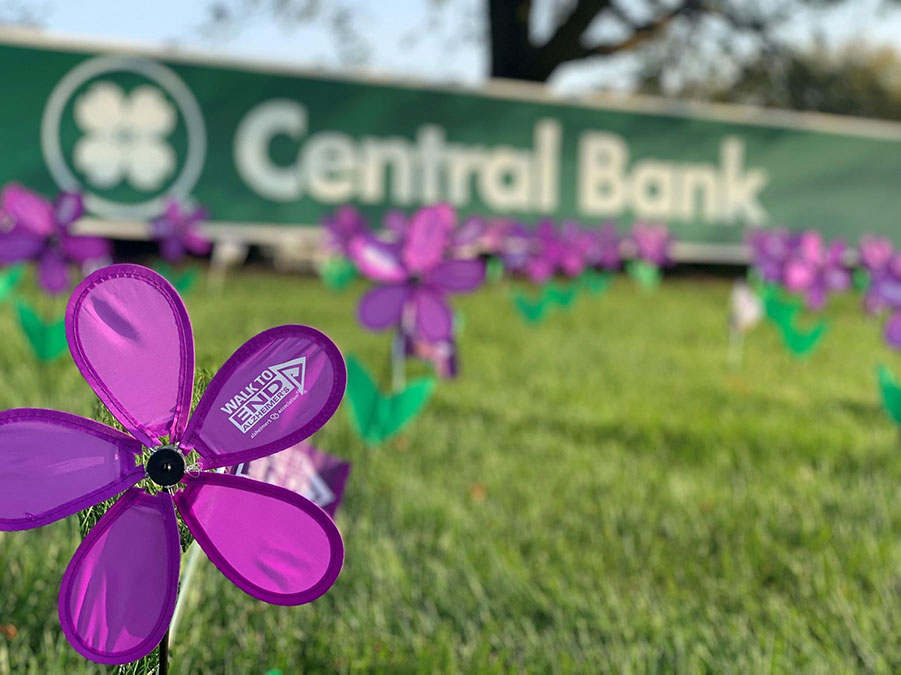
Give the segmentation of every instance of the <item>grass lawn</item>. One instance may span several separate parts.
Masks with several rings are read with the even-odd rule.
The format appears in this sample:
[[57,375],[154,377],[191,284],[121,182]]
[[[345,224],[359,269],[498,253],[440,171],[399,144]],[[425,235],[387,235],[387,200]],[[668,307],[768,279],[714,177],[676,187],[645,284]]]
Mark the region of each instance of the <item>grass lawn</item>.
[[[343,408],[315,439],[317,445],[354,463],[338,522],[347,546],[345,567],[333,590],[312,605],[290,608],[268,606],[241,593],[204,558],[172,656],[174,673],[287,673],[366,670],[415,671],[748,672],[901,671],[901,457],[898,431],[879,408],[874,367],[881,361],[901,372],[901,360],[881,345],[879,322],[862,316],[856,296],[836,298],[826,313],[833,325],[820,350],[801,364],[786,355],[773,328],[762,325],[748,337],[742,368],[730,372],[726,365],[727,281],[676,278],[649,296],[620,276],[605,296],[581,298],[540,325],[526,327],[515,313],[504,282],[457,301],[466,318],[460,380],[441,384],[425,413],[400,437],[374,449],[356,439]],[[386,379],[388,336],[360,331],[353,316],[363,283],[334,295],[313,280],[249,271],[233,274],[219,296],[200,284],[188,298],[200,368],[215,369],[246,339],[272,325],[303,322],[318,327]],[[0,672],[59,673],[106,672],[78,657],[61,635],[56,608],[59,581],[79,539],[76,518],[35,531],[5,534],[0,541]],[[30,357],[8,306],[0,307],[0,408],[42,406],[90,415],[95,399],[68,356],[41,370]]]

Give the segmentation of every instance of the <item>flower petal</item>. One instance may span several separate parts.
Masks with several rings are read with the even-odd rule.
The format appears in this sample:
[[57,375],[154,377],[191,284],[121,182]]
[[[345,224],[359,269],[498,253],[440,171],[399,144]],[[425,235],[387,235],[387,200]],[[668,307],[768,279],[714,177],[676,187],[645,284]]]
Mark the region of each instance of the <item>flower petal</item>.
[[44,290],[51,294],[59,294],[68,290],[70,279],[68,264],[61,252],[51,249],[46,249],[41,255],[38,262],[38,279]]
[[341,401],[346,387],[346,367],[337,346],[323,333],[306,326],[288,325],[270,329],[250,339],[230,357],[215,376],[198,404],[185,433],[184,447],[197,449],[204,468],[216,468],[245,462],[283,450],[310,436],[331,418]]
[[141,480],[144,474],[143,467],[136,466],[135,459],[142,445],[133,438],[100,423],[63,412],[37,409],[14,409],[0,412],[0,530],[19,530],[35,528],[58,520],[110,498]]
[[3,189],[0,199],[0,208],[7,216],[11,217],[17,227],[23,230],[22,234],[29,233],[44,238],[51,235],[55,229],[52,204],[42,196],[29,190],[18,183],[9,183]]
[[414,293],[415,316],[415,323],[418,334],[431,341],[448,340],[452,337],[453,315],[443,294],[427,288],[420,288]]
[[142,658],[156,647],[169,627],[176,600],[180,558],[179,533],[171,496],[165,491],[152,496],[137,488],[131,488],[99,521],[78,548],[63,577],[59,599],[59,613],[63,631],[75,650],[88,659],[105,664],[123,664]]
[[44,246],[44,238],[36,235],[23,228],[17,227],[7,233],[0,232],[0,263],[11,263],[33,259],[39,255]]
[[456,293],[473,291],[483,283],[485,276],[485,264],[479,260],[451,260],[440,264],[430,271],[426,278],[427,283],[446,292]]
[[405,302],[409,295],[409,287],[405,284],[393,284],[384,286],[377,286],[366,293],[361,300],[358,309],[358,318],[365,327],[372,330],[382,330],[390,326],[400,324]]
[[362,274],[370,279],[383,283],[396,283],[406,281],[409,275],[402,265],[397,245],[382,242],[370,235],[357,235],[351,240],[349,248],[350,256]]
[[425,207],[416,212],[411,219],[407,230],[402,251],[403,261],[407,269],[415,274],[426,273],[441,261],[444,255],[450,233],[454,225],[455,215],[454,209],[445,203],[435,206]]
[[886,341],[889,346],[895,349],[901,349],[901,312],[898,312],[889,318],[884,327],[884,336]]
[[110,257],[112,249],[110,241],[101,237],[83,236],[65,236],[62,240],[62,248],[65,255],[68,259],[78,264],[82,264],[87,261],[100,259]]
[[193,392],[194,360],[193,336],[189,319],[183,303],[177,293],[163,277],[149,269],[135,265],[113,265],[98,270],[87,277],[73,293],[68,306],[66,318],[67,338],[75,363],[89,384],[118,420],[147,446],[156,444],[160,435],[169,434],[172,441],[178,441],[185,426]]
[[326,592],[336,580],[343,564],[344,548],[340,533],[329,516],[309,500],[283,488],[242,477],[227,474],[205,473],[186,481],[185,489],[177,493],[175,498],[180,514],[202,549],[225,576],[246,593],[272,604],[295,605],[311,602]]
[[85,211],[83,198],[81,194],[77,192],[61,192],[53,203],[54,214],[54,218],[57,225],[65,229],[83,216]]

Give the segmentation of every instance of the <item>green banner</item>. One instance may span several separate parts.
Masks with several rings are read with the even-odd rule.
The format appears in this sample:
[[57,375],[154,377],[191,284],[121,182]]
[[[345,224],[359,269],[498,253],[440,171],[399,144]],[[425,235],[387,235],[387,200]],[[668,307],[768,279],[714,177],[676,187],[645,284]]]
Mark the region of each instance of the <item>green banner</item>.
[[63,189],[83,189],[92,214],[113,221],[143,221],[157,214],[166,197],[192,198],[208,207],[213,221],[255,227],[318,224],[337,204],[354,203],[373,213],[447,200],[462,212],[504,216],[531,223],[547,216],[592,224],[611,219],[626,225],[634,219],[668,223],[681,242],[720,246],[741,243],[746,224],[811,228],[855,242],[863,231],[889,235],[901,244],[901,125],[840,118],[710,106],[677,106],[656,101],[579,103],[554,99],[538,87],[496,85],[476,91],[327,78],[288,69],[185,56],[110,52],[78,45],[32,44],[6,36],[0,40],[0,76],[5,92],[0,112],[0,182],[16,180],[49,195]]

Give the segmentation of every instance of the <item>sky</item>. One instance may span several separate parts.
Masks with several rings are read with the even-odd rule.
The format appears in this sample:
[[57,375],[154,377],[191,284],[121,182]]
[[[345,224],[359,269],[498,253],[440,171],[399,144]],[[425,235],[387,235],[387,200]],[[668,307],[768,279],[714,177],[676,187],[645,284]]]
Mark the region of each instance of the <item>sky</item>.
[[[438,7],[430,0],[354,0],[356,10],[348,25],[369,47],[364,66],[348,66],[337,45],[334,32],[322,22],[281,24],[264,13],[257,13],[225,30],[209,30],[208,0],[117,0],[12,0],[28,8],[44,30],[61,35],[189,49],[344,72],[348,70],[385,76],[477,84],[485,79],[486,55],[478,38],[484,10],[483,0],[452,0]],[[884,10],[881,0],[847,0],[838,10],[799,12],[781,29],[785,37],[802,44],[811,42],[818,33],[831,45],[838,46],[860,38],[871,44],[890,45],[901,50],[901,10]],[[600,87],[615,90],[627,90],[636,61],[630,56],[561,67],[550,84],[564,94],[584,93]]]

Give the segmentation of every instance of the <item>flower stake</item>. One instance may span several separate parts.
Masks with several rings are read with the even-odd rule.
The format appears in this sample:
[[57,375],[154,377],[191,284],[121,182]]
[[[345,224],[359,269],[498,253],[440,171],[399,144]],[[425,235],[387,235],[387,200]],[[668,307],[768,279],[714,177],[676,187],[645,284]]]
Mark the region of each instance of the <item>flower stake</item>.
[[735,282],[730,296],[729,317],[729,347],[727,360],[730,368],[740,367],[743,356],[745,335],[757,325],[763,317],[763,304],[760,298],[747,283],[740,280]]
[[135,265],[113,265],[90,274],[72,294],[66,316],[67,338],[74,361],[90,386],[128,433],[64,412],[32,408],[0,412],[0,450],[7,470],[0,472],[0,530],[21,530],[43,526],[123,493],[81,542],[62,578],[58,609],[63,632],[76,651],[99,664],[123,664],[145,657],[161,642],[161,667],[165,667],[166,636],[176,603],[181,549],[176,509],[202,550],[230,581],[255,598],[279,605],[297,605],[315,600],[332,586],[342,567],[344,551],[341,535],[330,517],[312,502],[289,490],[242,477],[212,471],[268,456],[299,443],[325,424],[340,404],[346,381],[344,362],[335,344],[314,328],[293,325],[272,328],[250,339],[223,364],[191,414],[194,367],[193,337],[187,311],[173,287],[154,271]]

